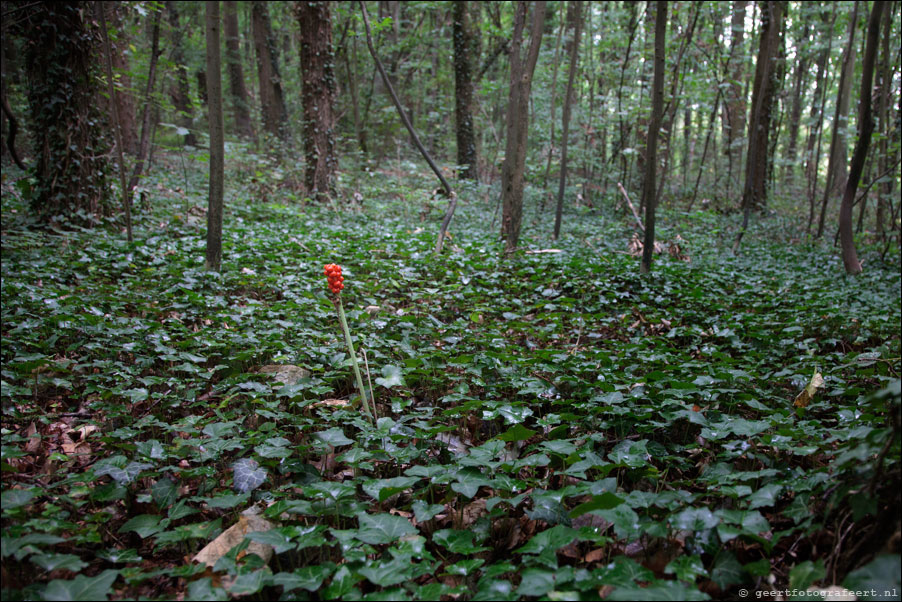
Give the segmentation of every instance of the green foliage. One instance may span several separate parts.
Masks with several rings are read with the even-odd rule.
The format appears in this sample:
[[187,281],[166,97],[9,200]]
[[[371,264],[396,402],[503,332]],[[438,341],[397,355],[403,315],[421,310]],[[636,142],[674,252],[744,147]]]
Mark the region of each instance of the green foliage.
[[[204,271],[202,226],[190,206],[203,203],[200,184],[177,193],[185,175],[171,168],[153,175],[153,211],[137,215],[133,245],[106,229],[55,234],[31,228],[16,190],[4,183],[2,269],[2,543],[5,597],[67,599],[141,596],[152,585],[160,598],[221,599],[251,593],[266,597],[434,599],[444,595],[481,599],[592,599],[699,599],[733,595],[773,572],[780,587],[822,585],[834,573],[851,584],[893,583],[896,557],[858,558],[820,545],[841,526],[879,550],[883,515],[898,489],[899,443],[892,416],[900,406],[900,268],[871,255],[864,275],[845,280],[827,248],[786,244],[787,226],[775,219],[759,221],[741,258],[723,252],[731,225],[708,211],[684,215],[663,212],[663,238],[682,235],[691,263],[662,256],[653,275],[641,279],[626,249],[630,229],[609,214],[571,214],[574,230],[546,254],[549,233],[538,225],[525,231],[524,250],[506,258],[490,224],[493,207],[463,198],[446,255],[431,253],[438,206],[422,215],[405,198],[412,180],[364,179],[363,214],[257,200],[235,161],[225,222],[223,273]],[[344,266],[346,314],[358,347],[366,350],[380,419],[373,425],[345,402],[354,394],[347,355],[322,278],[322,264],[334,259]],[[252,505],[272,523],[221,557],[214,578],[186,559],[237,522]],[[305,369],[294,382],[275,381],[260,368],[276,363]],[[826,382],[803,409],[792,404],[817,370]],[[242,546],[261,544],[273,550],[268,564]]]

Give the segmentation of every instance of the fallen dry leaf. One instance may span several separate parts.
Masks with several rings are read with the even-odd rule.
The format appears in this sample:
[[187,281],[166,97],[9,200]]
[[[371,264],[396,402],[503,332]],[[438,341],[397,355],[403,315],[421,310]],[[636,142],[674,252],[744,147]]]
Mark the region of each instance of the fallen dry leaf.
[[800,408],[805,408],[812,400],[819,389],[824,387],[824,380],[822,375],[816,369],[808,385],[796,397],[793,406]]
[[[262,531],[267,531],[273,528],[273,524],[261,517],[254,515],[246,516],[242,514],[237,522],[218,536],[193,557],[193,561],[211,567],[215,566],[219,559],[227,553],[234,547],[242,542],[248,533]],[[255,554],[261,557],[265,562],[269,561],[273,554],[273,548],[268,545],[252,541],[246,550],[246,554]]]

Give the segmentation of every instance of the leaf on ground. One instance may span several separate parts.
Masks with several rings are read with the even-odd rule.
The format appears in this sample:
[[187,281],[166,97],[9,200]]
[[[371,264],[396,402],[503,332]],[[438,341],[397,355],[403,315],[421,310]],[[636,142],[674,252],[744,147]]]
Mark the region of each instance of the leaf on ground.
[[[273,528],[273,524],[260,516],[251,515],[247,516],[241,515],[237,523],[224,531],[191,559],[200,564],[204,564],[211,568],[215,566],[218,561],[233,548],[242,543],[249,532],[268,531]],[[246,550],[246,554],[257,554],[267,563],[273,554],[273,547],[256,541],[252,541]]]
[[824,388],[824,380],[822,375],[816,369],[809,383],[796,397],[793,405],[798,408],[803,408],[807,407],[819,389]]

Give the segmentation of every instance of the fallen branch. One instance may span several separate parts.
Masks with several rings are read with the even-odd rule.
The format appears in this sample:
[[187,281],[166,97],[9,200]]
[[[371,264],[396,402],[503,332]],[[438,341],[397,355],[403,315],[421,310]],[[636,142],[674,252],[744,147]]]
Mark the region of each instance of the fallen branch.
[[631,201],[626,190],[624,188],[620,182],[616,184],[623,195],[633,215],[640,230],[645,231],[644,226],[639,216],[637,211]]

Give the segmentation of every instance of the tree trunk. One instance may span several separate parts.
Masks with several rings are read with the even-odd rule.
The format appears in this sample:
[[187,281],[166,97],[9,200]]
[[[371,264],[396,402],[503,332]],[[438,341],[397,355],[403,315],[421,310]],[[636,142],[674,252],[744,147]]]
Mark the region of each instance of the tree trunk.
[[305,182],[308,194],[312,199],[320,200],[328,198],[332,190],[337,161],[334,136],[334,107],[335,85],[333,60],[331,2],[315,2],[303,0],[295,3],[296,17],[300,27],[301,37],[300,55],[302,74],[302,99],[304,119]]
[[258,76],[263,129],[278,140],[287,141],[291,138],[287,122],[287,112],[284,99],[278,62],[278,53],[266,2],[254,2],[252,6],[252,26]]
[[121,127],[123,151],[131,155],[136,155],[139,149],[136,121],[135,99],[131,91],[130,70],[126,53],[128,46],[128,41],[123,31],[121,19],[119,15],[119,3],[109,2],[103,2],[104,17],[111,25],[117,36],[110,39],[112,68],[115,74],[115,79],[118,83],[115,90],[115,101]]
[[208,97],[210,149],[209,186],[205,266],[208,271],[220,271],[222,255],[222,238],[224,179],[224,133],[220,45],[220,3],[216,1],[206,2],[206,67],[207,75],[206,88]]
[[626,175],[627,175],[628,157],[623,151],[626,149],[627,141],[630,135],[631,125],[626,123],[623,118],[623,90],[625,83],[626,71],[638,26],[637,3],[630,2],[626,5],[630,12],[629,31],[629,38],[623,62],[621,66],[619,82],[617,93],[617,107],[619,138],[616,146],[612,149],[611,158],[619,157],[621,161],[620,182],[627,182]]
[[746,109],[745,96],[742,83],[745,79],[745,54],[743,48],[746,15],[748,2],[744,0],[734,0],[733,5],[730,50],[728,65],[733,65],[730,70],[731,78],[724,103],[726,113],[725,134],[725,149],[728,159],[728,190],[732,190],[733,184],[741,178],[741,162],[742,148],[740,141],[746,131]]
[[[113,118],[113,126],[115,134],[117,157],[118,161],[117,170],[119,174],[123,211],[125,215],[127,239],[130,244],[133,240],[130,201],[126,179],[121,116],[119,112],[121,103],[112,102]],[[99,18],[101,34],[104,45],[104,55],[109,98],[113,99],[115,95],[114,86],[112,51],[105,15],[107,9],[102,2],[94,2],[95,15]]]
[[[891,95],[893,71],[891,67],[892,59],[890,52],[890,42],[892,27],[893,7],[886,7],[884,11],[884,27],[882,39],[880,93],[878,118],[880,128],[883,133],[879,143],[880,173],[888,173],[892,162],[889,151],[889,141],[893,131],[892,123],[889,118],[891,105]],[[885,237],[885,224],[892,194],[895,177],[888,177],[878,188],[876,223],[877,232],[882,241]]]
[[229,80],[230,95],[237,133],[239,137],[247,139],[254,139],[254,131],[249,108],[248,93],[245,85],[240,50],[240,41],[237,14],[237,3],[233,0],[225,0],[223,4],[224,27],[226,40],[226,63]]
[[834,115],[826,184],[822,200],[816,237],[820,238],[824,232],[826,211],[830,198],[846,187],[847,177],[846,169],[847,143],[845,134],[848,118],[852,81],[854,73],[855,55],[855,49],[854,40],[857,27],[859,2],[856,0],[849,26],[848,43],[843,54],[843,62],[838,89],[838,93]]
[[[553,71],[551,83],[550,112],[550,129],[548,150],[543,181],[543,190],[547,190],[551,163],[554,152],[555,143],[556,109],[557,85],[560,62],[560,48],[566,21],[565,19],[561,19],[558,29],[558,33],[556,38],[553,62]],[[544,192],[542,206],[544,210]]]
[[151,55],[148,71],[147,85],[145,89],[145,96],[142,111],[142,125],[140,141],[137,159],[128,186],[128,191],[133,191],[137,185],[142,174],[148,157],[151,143],[153,91],[155,86],[156,70],[159,54],[159,38],[161,14],[160,10],[156,9],[152,29]]
[[20,157],[16,147],[15,140],[19,127],[19,123],[8,102],[7,89],[8,65],[7,60],[7,48],[11,46],[9,38],[4,37],[2,45],[0,49],[0,103],[2,103],[2,117],[8,124],[8,131],[4,130],[3,134],[4,140],[2,150],[4,154],[8,151],[12,159],[19,168],[23,170],[27,169]]
[[30,205],[40,220],[48,222],[57,216],[68,216],[90,224],[98,215],[110,215],[106,177],[107,149],[97,102],[100,92],[94,71],[99,33],[90,21],[90,12],[83,2],[43,2],[23,5],[14,26],[25,41],[25,66],[30,128],[36,160],[30,171],[36,180]]
[[840,209],[839,220],[840,241],[844,266],[847,274],[859,274],[862,269],[855,247],[852,230],[852,209],[861,175],[865,162],[874,126],[871,103],[872,85],[879,35],[881,14],[885,7],[885,2],[878,0],[874,4],[869,18],[865,50],[862,66],[862,74],[859,101],[858,136],[849,169],[849,174]]
[[474,103],[472,69],[473,61],[477,58],[474,53],[474,35],[467,1],[456,0],[453,4],[453,36],[455,83],[455,113],[457,148],[457,163],[461,170],[459,176],[465,179],[478,180],[478,164],[475,135],[473,127],[473,107]]
[[663,104],[663,86],[665,43],[667,12],[667,1],[657,0],[656,8],[654,44],[654,71],[652,95],[652,112],[646,144],[646,170],[643,184],[642,195],[645,208],[645,231],[643,253],[639,272],[644,274],[650,271],[654,252],[655,228],[657,151],[657,139],[662,120]]
[[501,231],[507,252],[515,250],[518,243],[521,225],[529,117],[529,104],[532,80],[541,44],[545,18],[546,4],[544,0],[534,2],[533,16],[530,28],[529,45],[525,59],[521,54],[522,39],[528,10],[528,2],[521,0],[516,5],[510,56],[510,85],[506,121],[506,148],[502,171],[502,218]]
[[571,106],[573,102],[573,90],[579,52],[582,20],[581,15],[581,3],[572,0],[568,3],[567,14],[567,28],[570,33],[566,45],[570,59],[569,64],[568,81],[562,111],[562,126],[561,163],[553,239],[559,239],[564,195],[567,176],[568,149],[571,112]]
[[827,46],[821,49],[817,61],[817,74],[816,79],[817,85],[811,105],[809,117],[810,126],[806,146],[805,166],[807,193],[809,208],[809,215],[806,230],[809,234],[814,221],[815,201],[817,186],[818,167],[820,156],[820,144],[824,118],[827,82],[825,73],[827,62],[832,46],[832,31],[837,11],[837,4],[833,3],[832,19],[828,20],[827,11],[822,12],[822,20],[825,26],[822,34],[828,38]]
[[177,124],[187,131],[182,142],[188,146],[197,146],[197,140],[194,130],[194,113],[190,93],[190,88],[182,40],[183,33],[179,23],[178,5],[172,1],[167,1],[166,5],[171,34],[172,58],[176,72],[176,81],[170,86],[169,95],[177,114]]
[[762,18],[752,100],[752,111],[749,122],[745,181],[742,200],[743,218],[742,226],[734,242],[733,253],[737,252],[743,236],[747,228],[750,214],[753,209],[763,208],[766,202],[769,144],[772,110],[778,84],[776,75],[779,70],[775,63],[780,49],[783,14],[783,2],[770,0],[762,4]]
[[[806,20],[799,38],[796,42],[797,61],[794,76],[794,83],[792,93],[792,98],[786,156],[786,164],[784,172],[784,179],[787,189],[791,194],[794,177],[797,154],[797,143],[801,120],[802,100],[807,82],[806,75],[808,71],[809,55],[805,46],[809,37],[810,26]],[[805,10],[805,4],[801,4],[800,10]]]

